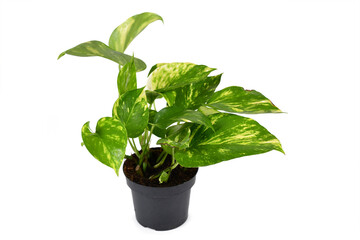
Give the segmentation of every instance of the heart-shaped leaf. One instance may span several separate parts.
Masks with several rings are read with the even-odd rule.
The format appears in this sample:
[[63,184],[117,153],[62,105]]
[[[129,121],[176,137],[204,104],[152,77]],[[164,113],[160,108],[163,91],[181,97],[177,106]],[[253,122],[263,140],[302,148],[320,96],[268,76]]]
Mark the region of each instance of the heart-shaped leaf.
[[187,85],[183,87],[178,88],[174,90],[165,92],[163,94],[169,105],[170,106],[176,106],[185,108],[190,109],[195,109],[207,102],[214,92],[216,88],[220,82],[222,74],[208,77],[198,82]]
[[89,122],[85,123],[82,128],[82,136],[83,142],[86,147],[91,154],[97,159],[104,164],[114,169],[117,175],[119,175],[119,169],[121,165],[122,161],[124,157],[127,143],[127,133],[124,125],[121,121],[108,117],[104,117],[97,122],[96,131],[95,133],[92,132],[89,125]]
[[162,92],[169,91],[181,87],[185,86],[189,84],[198,82],[205,79],[211,72],[215,70],[214,68],[210,68],[204,65],[198,65],[191,63],[163,63],[154,65],[149,73],[150,76],[148,80],[148,89],[153,91]]
[[127,131],[128,137],[134,138],[140,136],[144,131],[147,126],[149,119],[149,112],[148,105],[146,99],[144,88],[132,90],[125,93],[118,98],[113,107],[113,117],[114,117],[123,121],[125,125]]
[[135,66],[134,61],[134,57],[132,57],[129,63],[125,64],[122,68],[119,64],[119,72],[117,80],[119,95],[121,95],[128,91],[132,90],[137,89],[136,69]]
[[113,49],[120,52],[124,52],[125,50],[135,37],[147,27],[151,23],[157,20],[164,21],[159,15],[153,13],[147,12],[146,12],[133,16],[129,18],[123,23],[116,28],[112,33],[109,40],[109,46]]
[[176,152],[175,157],[178,163],[184,167],[197,167],[215,164],[223,161],[250,155],[264,153],[273,150],[284,152],[278,139],[262,126],[253,119],[248,118],[232,114],[222,113],[217,114],[209,115],[215,131],[205,126],[200,126],[200,128],[192,127],[191,131],[195,134],[190,143],[190,147]]
[[160,128],[156,125],[154,121],[155,121],[155,117],[158,112],[154,110],[149,109],[149,122],[148,127],[149,129],[153,129],[153,131],[152,133],[156,136],[160,138],[165,138],[166,134],[166,128]]
[[[58,59],[60,58],[66,54],[83,57],[98,56],[111,60],[123,66],[124,65],[130,61],[132,57],[123,53],[114,50],[109,47],[105,44],[99,41],[89,41],[80,44],[74,47],[63,52],[59,55]],[[134,63],[137,71],[142,71],[146,68],[146,64],[141,60],[137,58],[134,58]]]
[[213,108],[230,112],[251,114],[268,113],[281,113],[281,110],[276,107],[272,102],[259,92],[252,90],[244,90],[244,88],[236,86],[226,88],[214,93],[207,103],[207,105]]
[[187,127],[183,125],[185,124],[179,124],[181,125],[176,125],[172,126],[167,129],[167,134],[166,138],[160,139],[156,143],[162,145],[167,145],[171,147],[179,149],[183,149],[189,147],[191,130],[189,126]]
[[154,118],[154,124],[159,127],[162,128],[166,128],[172,124],[172,123],[179,122],[191,122],[203,125],[209,128],[213,129],[211,122],[205,115],[200,112],[188,109],[184,109],[172,106],[173,107],[167,107],[162,109],[161,111],[157,112]]

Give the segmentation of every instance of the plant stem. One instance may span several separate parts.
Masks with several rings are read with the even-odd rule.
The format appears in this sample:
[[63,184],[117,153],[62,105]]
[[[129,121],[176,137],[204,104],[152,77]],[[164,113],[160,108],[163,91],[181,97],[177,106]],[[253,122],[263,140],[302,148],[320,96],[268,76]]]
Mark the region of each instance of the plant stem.
[[173,165],[172,165],[161,172],[157,174],[155,174],[149,177],[150,180],[160,177],[160,176],[162,173],[162,172],[166,171],[164,172],[168,171],[169,176],[170,175],[172,170],[176,168],[179,164],[177,162]]
[[143,143],[142,147],[146,147],[148,135],[148,130],[146,127],[143,137]]
[[140,155],[137,149],[136,150],[136,145],[133,145],[129,137],[128,140],[128,141],[131,147],[135,153],[136,155],[139,159],[140,161]]
[[155,174],[150,176],[149,179],[152,180],[159,177],[160,176],[162,172],[161,172],[157,174]]
[[172,148],[172,165],[176,164],[175,163],[175,155],[174,157],[175,153],[175,148]]
[[133,149],[138,157],[139,159],[139,165],[142,166],[143,161],[144,149],[141,154],[139,152],[136,147],[136,144],[133,138],[132,137],[130,144],[133,148]]
[[171,171],[172,170],[176,168],[176,167],[180,164],[176,162],[174,165],[170,166]]
[[158,162],[155,166],[154,164],[154,168],[158,168],[159,167],[163,164],[166,159],[168,155],[168,153],[165,153],[165,154],[162,158],[160,162]]
[[146,155],[148,151],[146,148],[142,150],[142,152],[140,156],[140,160],[139,165],[141,165],[143,167],[143,171],[145,172],[147,167],[149,164],[147,160],[147,155]]
[[146,143],[148,147],[150,146],[150,142],[151,138],[155,125],[153,125],[150,130],[150,133],[147,139]]
[[166,153],[165,151],[162,151],[160,155],[158,157],[156,161],[156,163],[158,163]]
[[135,151],[139,154],[139,153],[136,146],[135,142],[133,138],[131,138],[132,144],[134,147]]

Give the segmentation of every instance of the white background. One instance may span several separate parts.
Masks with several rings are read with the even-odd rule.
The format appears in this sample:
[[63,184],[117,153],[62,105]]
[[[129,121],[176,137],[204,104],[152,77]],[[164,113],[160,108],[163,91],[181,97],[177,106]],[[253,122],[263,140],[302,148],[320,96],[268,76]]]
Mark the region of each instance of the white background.
[[[293,1],[184,1],[26,1],[1,1],[0,108],[0,239],[184,239],[197,237],[203,239],[360,239],[360,158],[359,149],[360,95],[360,6],[359,1],[327,1],[323,0]],[[159,21],[152,24],[134,40],[126,51],[146,61],[148,69],[138,75],[139,87],[145,84],[147,72],[153,64],[161,62],[187,61],[218,68],[217,73],[225,72],[219,89],[233,85],[259,90],[287,114],[252,116],[281,140],[286,155],[276,152],[237,159],[200,169],[192,194],[188,221],[175,231],[159,232],[143,228],[135,220],[130,191],[123,176],[117,177],[113,170],[99,163],[81,145],[80,127],[89,119],[93,127],[99,118],[110,115],[112,106],[117,96],[116,82],[117,64],[105,59],[65,56],[60,60],[55,60],[61,52],[85,41],[98,40],[106,43],[113,29],[129,17],[145,11],[155,12],[164,18],[165,25]]]

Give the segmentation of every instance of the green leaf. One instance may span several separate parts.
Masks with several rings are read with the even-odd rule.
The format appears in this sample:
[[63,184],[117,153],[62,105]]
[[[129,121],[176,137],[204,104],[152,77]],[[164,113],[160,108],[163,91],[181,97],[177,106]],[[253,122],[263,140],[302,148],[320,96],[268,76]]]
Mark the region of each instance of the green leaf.
[[[171,126],[166,129],[166,136],[167,138],[171,138],[173,137],[175,138],[180,134],[187,135],[188,129],[189,129],[195,124],[191,123],[185,123],[183,124],[179,124]],[[185,134],[184,133],[185,131]]]
[[163,150],[164,151],[170,155],[172,155],[172,152],[173,148],[167,145],[162,145],[161,147]]
[[272,150],[276,150],[284,153],[278,139],[262,126],[253,119],[248,118],[232,114],[222,113],[207,116],[211,119],[215,132],[204,126],[197,129],[192,129],[192,132],[196,131],[189,148],[177,151],[175,157],[178,163],[184,167],[197,167],[215,164],[223,161],[250,155],[265,153]]
[[115,103],[113,107],[113,117],[114,117],[123,121],[125,125],[127,131],[128,137],[133,138],[137,137],[142,134],[147,126],[149,119],[149,111],[145,95],[144,87],[140,89],[137,89],[129,91],[120,96]]
[[119,175],[119,169],[121,165],[122,161],[124,157],[127,143],[127,133],[124,125],[121,121],[108,117],[104,117],[97,122],[96,131],[94,134],[89,127],[89,122],[85,123],[82,128],[82,138],[85,145],[89,152],[97,159],[104,164],[114,169],[117,175]]
[[215,70],[214,68],[210,68],[204,65],[198,65],[191,63],[161,63],[156,65],[152,67],[149,74],[150,76],[148,80],[148,89],[159,92],[163,92],[172,90],[189,84],[198,82],[206,78],[211,72]]
[[210,121],[205,115],[200,112],[192,110],[180,108],[172,106],[174,107],[167,107],[156,113],[154,120],[155,125],[161,128],[166,128],[172,124],[173,123],[182,121],[183,122],[191,122],[203,125],[212,129],[213,128]]
[[224,89],[220,91],[214,93],[208,102],[207,105],[216,109],[230,112],[241,113],[253,114],[264,113],[281,113],[281,110],[276,107],[270,100],[260,93],[254,90],[245,90],[241,87],[233,86]]
[[148,127],[149,129],[153,128],[153,134],[158,137],[161,138],[165,138],[166,134],[166,128],[160,128],[156,125],[155,124],[155,117],[158,112],[154,110],[149,109],[149,122]]
[[170,91],[164,92],[163,94],[169,105],[170,106],[177,106],[189,109],[195,109],[207,102],[214,92],[216,88],[220,82],[222,74],[220,75],[208,77],[198,82],[190,84],[180,88]]
[[166,138],[160,139],[158,140],[157,144],[170,146],[171,147],[179,149],[183,149],[189,147],[191,131],[189,127],[184,126],[184,124],[180,124],[182,125],[176,125],[172,126],[167,129],[167,134]]
[[[176,97],[177,95],[176,90],[172,90],[170,91],[166,91],[161,93],[161,94],[165,99],[167,103],[167,106],[174,106],[175,100],[176,102]],[[179,87],[178,89],[180,89]]]
[[147,101],[150,104],[152,104],[156,99],[164,97],[159,93],[154,91],[148,90],[146,90],[145,93],[146,93]]
[[[80,44],[74,47],[63,52],[59,55],[58,59],[60,58],[66,54],[83,57],[98,56],[111,60],[121,65],[124,65],[130,61],[132,57],[123,53],[114,50],[109,47],[103,43],[99,41],[89,41]],[[137,71],[142,71],[146,68],[146,64],[141,60],[135,57],[134,62]]]
[[220,112],[212,108],[209,108],[204,106],[200,106],[198,110],[202,113],[207,116],[210,115],[218,113],[220,113]]
[[166,183],[168,180],[169,179],[171,170],[167,169],[163,171],[162,172],[160,176],[159,175],[159,180],[160,184],[162,183]]
[[137,89],[136,69],[135,66],[134,61],[134,57],[132,57],[130,62],[129,62],[122,67],[119,64],[119,72],[117,80],[119,95],[121,95],[128,91],[132,90]]
[[147,27],[151,23],[157,20],[164,21],[159,15],[153,13],[147,12],[146,12],[133,16],[129,18],[123,23],[116,28],[112,33],[109,40],[109,46],[113,49],[120,52],[124,52],[125,50],[135,37]]

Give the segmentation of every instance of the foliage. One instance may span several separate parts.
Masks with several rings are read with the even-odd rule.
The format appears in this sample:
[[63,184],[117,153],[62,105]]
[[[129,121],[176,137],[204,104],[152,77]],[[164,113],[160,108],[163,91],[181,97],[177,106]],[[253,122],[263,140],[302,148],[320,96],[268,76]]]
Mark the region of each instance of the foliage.
[[[165,182],[169,179],[172,170],[179,165],[183,167],[197,167],[210,165],[235,158],[268,152],[272,150],[283,152],[280,142],[275,136],[253,119],[238,115],[243,114],[277,113],[281,112],[270,100],[260,93],[254,90],[249,91],[237,86],[228,87],[217,92],[216,89],[222,79],[222,74],[211,76],[208,75],[216,69],[197,64],[181,62],[156,64],[151,69],[148,76],[147,87],[138,88],[137,83],[136,72],[144,70],[146,66],[142,60],[123,53],[133,39],[151,23],[162,19],[159,15],[147,12],[131,17],[113,31],[110,37],[108,46],[98,41],[85,42],[60,54],[59,58],[66,54],[78,56],[100,56],[111,60],[119,64],[119,71],[117,82],[119,96],[114,104],[111,117],[104,117],[98,121],[95,132],[90,131],[89,122],[85,123],[82,129],[83,143],[92,155],[102,163],[114,169],[117,175],[125,154],[125,150],[128,142],[138,158],[137,162],[140,175],[150,168],[158,168],[169,153],[173,158],[171,166],[150,178],[158,178],[160,183]],[[154,134],[159,137],[157,144],[161,145],[165,151],[160,155],[156,165],[151,166],[148,160],[151,138]],[[168,103],[166,107],[157,112],[154,100],[163,98]],[[138,150],[135,140],[137,138],[142,151]]]

